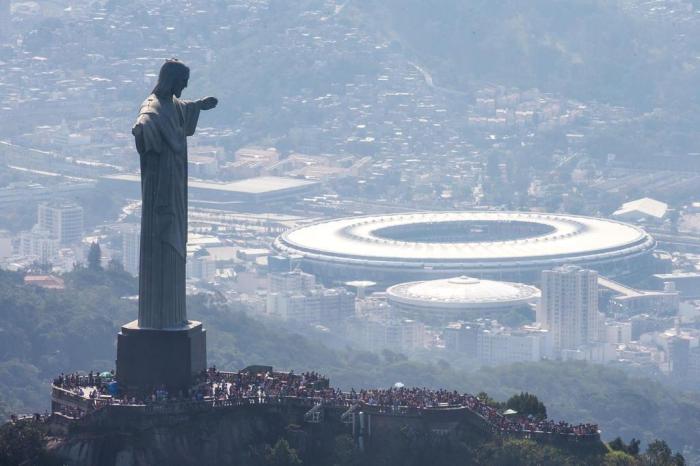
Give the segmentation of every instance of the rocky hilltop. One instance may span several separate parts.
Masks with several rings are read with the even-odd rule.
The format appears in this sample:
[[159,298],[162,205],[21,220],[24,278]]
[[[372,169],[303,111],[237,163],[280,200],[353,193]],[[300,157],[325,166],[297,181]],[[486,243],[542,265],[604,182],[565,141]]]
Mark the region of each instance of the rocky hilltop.
[[221,464],[260,465],[267,464],[387,464],[490,464],[504,445],[544,452],[562,461],[596,464],[606,451],[595,425],[575,425],[547,420],[544,406],[534,401],[531,415],[495,406],[486,398],[455,392],[396,386],[386,389],[343,392],[330,386],[329,380],[315,373],[276,372],[269,366],[252,366],[238,372],[220,372],[212,369],[205,373],[188,393],[169,394],[165,389],[156,389],[151,395],[140,398],[117,392],[109,374],[60,376],[54,382],[52,396],[52,415],[43,421],[48,433],[50,456],[70,465]]
[[329,380],[316,373],[275,372],[270,366],[252,366],[237,372],[204,371],[187,393],[170,394],[163,387],[142,395],[121,392],[109,372],[61,375],[53,381],[51,415],[16,419],[0,427],[0,464],[140,466],[153,465],[205,465],[278,466],[285,465],[340,466],[363,465],[451,466],[460,465],[685,465],[685,460],[662,441],[651,442],[642,454],[639,441],[602,443],[597,425],[548,420],[545,406],[534,395],[522,393],[501,404],[482,394],[475,396],[454,391],[409,388],[399,384],[387,389],[369,389],[344,391],[331,387]]

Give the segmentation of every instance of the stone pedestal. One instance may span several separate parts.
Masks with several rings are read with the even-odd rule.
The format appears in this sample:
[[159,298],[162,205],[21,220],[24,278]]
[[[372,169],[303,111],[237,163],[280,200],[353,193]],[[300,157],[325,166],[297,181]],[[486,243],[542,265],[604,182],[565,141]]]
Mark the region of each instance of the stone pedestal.
[[154,388],[165,386],[171,394],[176,395],[181,391],[186,392],[191,386],[194,378],[207,368],[206,355],[206,332],[203,328],[201,322],[192,321],[186,326],[170,329],[161,329],[139,328],[137,320],[123,326],[118,336],[116,375],[119,385],[131,393],[150,394]]

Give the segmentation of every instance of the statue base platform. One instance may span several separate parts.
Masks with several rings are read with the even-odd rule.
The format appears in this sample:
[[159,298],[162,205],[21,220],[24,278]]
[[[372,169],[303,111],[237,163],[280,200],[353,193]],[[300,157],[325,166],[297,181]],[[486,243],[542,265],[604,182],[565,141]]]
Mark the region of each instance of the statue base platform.
[[206,350],[206,332],[200,322],[192,321],[186,326],[169,329],[140,328],[136,320],[123,326],[118,336],[116,370],[116,378],[119,384],[130,393],[149,394],[156,388],[165,387],[172,395],[176,395],[181,391],[185,394],[192,385],[194,378],[207,369]]

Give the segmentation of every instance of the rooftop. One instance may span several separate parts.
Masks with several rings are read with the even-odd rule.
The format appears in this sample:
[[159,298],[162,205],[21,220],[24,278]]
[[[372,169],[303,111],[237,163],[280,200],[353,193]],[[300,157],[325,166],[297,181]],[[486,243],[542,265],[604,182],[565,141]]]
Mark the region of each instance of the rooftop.
[[642,216],[653,217],[657,219],[663,219],[667,213],[668,209],[668,204],[651,198],[646,197],[625,203],[619,209],[613,213],[614,217],[620,216],[620,217],[637,215]]
[[345,258],[349,260],[414,261],[441,261],[453,263],[474,261],[491,263],[501,260],[546,260],[567,258],[568,262],[587,257],[594,259],[629,254],[638,254],[653,249],[655,242],[643,229],[627,224],[605,219],[567,215],[524,212],[429,212],[344,218],[321,222],[295,229],[284,234],[274,243],[278,249],[317,258]]
[[[264,176],[228,182],[217,182],[189,179],[188,184],[189,188],[195,188],[243,194],[260,194],[278,192],[292,189],[303,188],[310,188],[319,184],[315,181],[284,177]],[[116,175],[108,175],[103,178],[112,180],[132,182],[140,182],[140,176],[136,174],[120,174]]]
[[601,276],[598,276],[598,285],[615,293],[617,298],[626,299],[632,299],[647,296],[671,296],[678,295],[678,292],[672,292],[649,290],[639,290]]
[[476,279],[470,277],[462,276],[455,278],[404,283],[390,287],[387,291],[390,302],[425,306],[470,308],[475,307],[487,307],[510,306],[529,303],[540,296],[540,291],[536,287],[518,283]]

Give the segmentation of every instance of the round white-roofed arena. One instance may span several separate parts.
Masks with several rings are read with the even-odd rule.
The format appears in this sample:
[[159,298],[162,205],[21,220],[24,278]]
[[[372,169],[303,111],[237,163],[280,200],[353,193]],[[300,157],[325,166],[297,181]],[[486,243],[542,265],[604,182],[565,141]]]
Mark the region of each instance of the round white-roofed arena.
[[300,258],[302,268],[328,282],[355,280],[372,280],[386,285],[409,281],[465,276],[532,283],[537,282],[541,271],[566,264],[573,264],[597,270],[608,277],[620,277],[640,273],[651,268],[656,241],[641,228],[612,220],[571,215],[528,212],[469,211],[465,212],[430,212],[350,217],[319,222],[287,231],[275,240],[274,247],[280,253]]
[[430,323],[445,323],[457,320],[470,320],[482,317],[498,318],[505,314],[525,308],[530,309],[537,301],[540,296],[540,289],[519,283],[486,280],[463,276],[453,278],[411,282],[394,285],[387,289],[387,299],[394,311],[403,317]]

